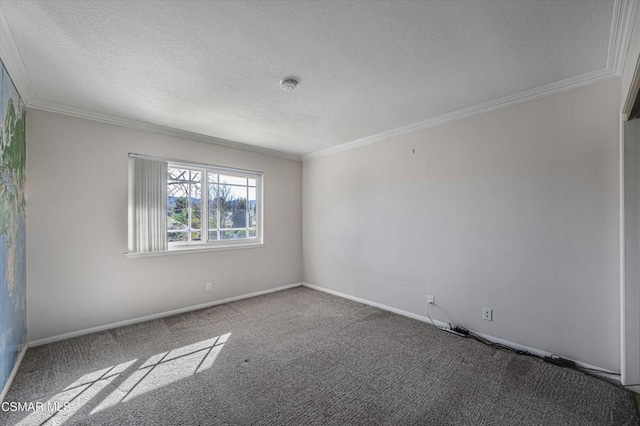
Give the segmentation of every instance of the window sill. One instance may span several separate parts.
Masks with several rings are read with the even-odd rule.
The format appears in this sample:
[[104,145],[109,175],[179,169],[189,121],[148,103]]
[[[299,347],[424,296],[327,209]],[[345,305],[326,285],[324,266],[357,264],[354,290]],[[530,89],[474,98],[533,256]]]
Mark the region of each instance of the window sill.
[[153,257],[157,256],[178,255],[188,253],[200,252],[221,251],[245,249],[258,248],[264,247],[264,243],[259,243],[253,242],[251,243],[234,244],[224,245],[205,245],[185,246],[181,246],[164,251],[135,253],[125,253],[125,258]]

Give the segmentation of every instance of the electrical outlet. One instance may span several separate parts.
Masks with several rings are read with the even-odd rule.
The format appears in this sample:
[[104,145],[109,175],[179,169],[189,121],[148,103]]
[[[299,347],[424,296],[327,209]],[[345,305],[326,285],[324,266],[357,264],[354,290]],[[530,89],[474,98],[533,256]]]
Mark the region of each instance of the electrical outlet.
[[212,291],[212,282],[207,282],[205,286],[205,290],[208,292]]
[[428,299],[427,304],[432,305],[436,304],[435,303],[435,297],[432,295],[428,295]]
[[492,321],[492,309],[490,308],[483,308],[483,320]]

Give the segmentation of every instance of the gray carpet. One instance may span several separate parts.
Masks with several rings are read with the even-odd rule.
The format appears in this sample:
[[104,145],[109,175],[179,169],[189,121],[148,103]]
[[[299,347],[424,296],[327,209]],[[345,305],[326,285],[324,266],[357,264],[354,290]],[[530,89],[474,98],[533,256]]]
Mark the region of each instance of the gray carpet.
[[[633,394],[600,380],[533,359],[491,348],[470,339],[458,338],[424,323],[310,289],[300,287],[186,314],[111,330],[29,349],[6,400],[44,402],[43,411],[0,413],[0,425],[68,424],[73,425],[299,425],[322,424],[349,425],[638,425]],[[62,408],[66,401],[69,405],[52,416],[46,405],[56,403]]]

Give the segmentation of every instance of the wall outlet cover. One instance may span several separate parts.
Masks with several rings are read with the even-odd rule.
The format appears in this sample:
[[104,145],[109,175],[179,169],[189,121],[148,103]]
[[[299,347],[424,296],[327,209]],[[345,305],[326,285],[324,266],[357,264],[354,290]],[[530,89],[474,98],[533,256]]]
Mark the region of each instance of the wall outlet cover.
[[483,319],[488,321],[492,321],[492,309],[490,308],[483,308]]

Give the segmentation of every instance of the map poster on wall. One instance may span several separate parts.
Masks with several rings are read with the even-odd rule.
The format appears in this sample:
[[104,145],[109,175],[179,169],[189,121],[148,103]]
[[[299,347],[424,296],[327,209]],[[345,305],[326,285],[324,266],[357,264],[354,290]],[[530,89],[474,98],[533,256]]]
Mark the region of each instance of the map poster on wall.
[[24,194],[25,184],[26,137],[25,126],[26,109],[4,65],[1,61],[2,69],[0,80],[0,246],[0,390],[4,388],[9,378],[26,339],[26,261],[25,198]]

